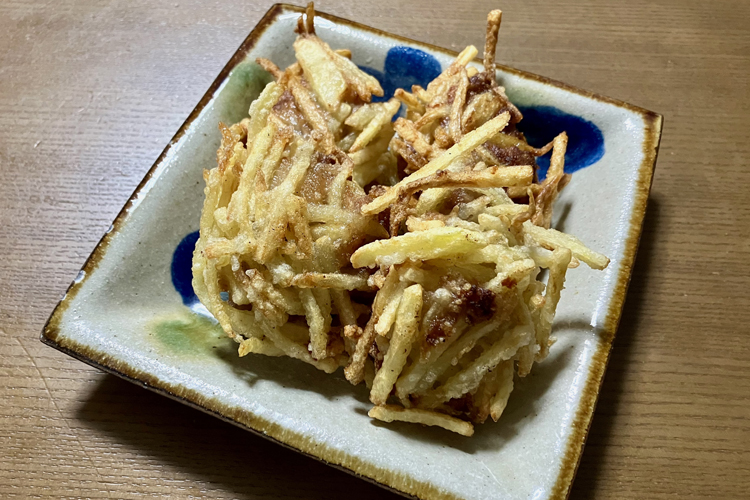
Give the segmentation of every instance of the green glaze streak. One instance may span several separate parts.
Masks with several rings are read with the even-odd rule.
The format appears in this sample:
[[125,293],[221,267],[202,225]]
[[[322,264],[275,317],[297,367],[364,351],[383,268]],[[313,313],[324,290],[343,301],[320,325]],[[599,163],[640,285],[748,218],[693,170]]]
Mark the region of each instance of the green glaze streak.
[[216,346],[227,338],[220,326],[207,318],[193,314],[187,314],[180,317],[172,317],[168,319],[155,322],[152,326],[152,335],[158,346],[173,354],[184,355],[197,354],[204,355],[206,350]]
[[222,120],[229,125],[237,122],[247,117],[250,105],[259,95],[263,89],[273,78],[254,61],[245,61],[236,66],[231,72],[227,80],[225,88],[221,92],[216,103],[221,111]]

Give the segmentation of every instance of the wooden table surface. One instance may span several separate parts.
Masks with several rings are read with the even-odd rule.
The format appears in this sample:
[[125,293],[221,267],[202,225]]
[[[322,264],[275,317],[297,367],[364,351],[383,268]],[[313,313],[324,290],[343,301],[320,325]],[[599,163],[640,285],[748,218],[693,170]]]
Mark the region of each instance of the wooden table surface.
[[[0,440],[0,497],[181,498],[396,498],[386,491],[80,363],[41,344],[37,337],[48,315],[122,205],[233,52],[270,5],[271,1],[119,0],[71,0],[47,2],[0,2]],[[411,0],[407,11],[399,0],[360,3],[320,0],[317,8],[395,33],[455,49],[482,44],[486,11],[499,7],[505,11],[498,53],[499,61],[663,113],[665,126],[641,244],[622,320],[572,498],[749,498],[750,478],[750,269],[750,1],[674,1],[528,0],[441,2]]]

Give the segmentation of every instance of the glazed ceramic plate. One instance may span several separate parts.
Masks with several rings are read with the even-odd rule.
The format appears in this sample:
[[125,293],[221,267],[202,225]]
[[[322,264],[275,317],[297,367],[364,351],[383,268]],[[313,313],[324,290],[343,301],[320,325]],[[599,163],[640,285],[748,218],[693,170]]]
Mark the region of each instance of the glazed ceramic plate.
[[[232,123],[241,120],[269,78],[253,61],[265,56],[283,67],[293,62],[294,25],[301,9],[277,4],[253,30],[175,136],[107,232],[52,315],[42,334],[42,341],[85,362],[169,396],[402,493],[426,499],[565,498],[568,492],[578,463],[621,312],[641,230],[660,135],[661,117],[651,112],[513,69],[499,68],[498,79],[525,114],[522,128],[533,145],[541,145],[563,129],[571,136],[565,168],[575,176],[557,203],[555,226],[573,234],[612,259],[604,273],[581,267],[570,271],[553,331],[558,339],[546,361],[536,366],[530,377],[519,381],[501,422],[478,425],[471,439],[439,429],[407,424],[383,424],[369,419],[366,389],[349,385],[340,371],[332,377],[294,360],[251,355],[242,359],[194,296],[190,283],[190,261],[203,200],[202,170],[213,166],[219,141],[218,122]],[[320,13],[316,19],[316,32],[334,48],[351,48],[355,62],[380,80],[388,96],[395,88],[428,83],[456,54]]]

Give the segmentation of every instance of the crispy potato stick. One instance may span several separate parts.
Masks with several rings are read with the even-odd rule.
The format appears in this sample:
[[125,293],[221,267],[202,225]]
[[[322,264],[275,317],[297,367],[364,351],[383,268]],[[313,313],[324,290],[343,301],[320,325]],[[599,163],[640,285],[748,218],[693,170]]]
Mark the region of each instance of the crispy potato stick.
[[396,285],[389,295],[390,296],[385,297],[386,305],[384,306],[376,324],[375,329],[378,334],[382,336],[387,336],[396,318],[403,296],[403,292],[406,288],[406,284],[402,282]]
[[413,110],[419,113],[424,113],[425,108],[423,104],[419,100],[416,96],[400,88],[395,90],[394,97],[403,103],[408,107]]
[[318,303],[316,300],[312,290],[306,289],[301,289],[299,293],[300,299],[304,308],[307,321],[310,328],[311,348],[313,358],[319,360],[326,357],[326,348],[328,341],[328,334],[325,323],[325,319]]
[[427,95],[416,93],[420,99],[426,98],[426,102],[435,97],[438,90],[444,90],[447,95],[448,89],[443,88],[446,82],[451,79],[455,75],[465,68],[467,64],[475,58],[478,52],[475,46],[469,45],[458,54],[455,61],[434,80],[428,86]]
[[273,179],[274,174],[279,165],[288,143],[293,138],[293,131],[288,127],[282,127],[278,124],[273,124],[274,130],[277,134],[274,141],[263,162],[261,167],[264,183],[266,187],[270,185]]
[[533,344],[522,347],[517,354],[518,366],[518,373],[520,377],[526,377],[530,372],[535,360],[536,355],[540,350],[539,345]]
[[341,324],[347,326],[357,326],[357,319],[358,315],[354,309],[349,295],[346,290],[336,289],[332,289],[330,293]]
[[365,104],[360,107],[350,114],[344,123],[349,126],[361,131],[365,129],[370,122],[375,119],[382,110],[382,104]]
[[491,290],[497,292],[501,291],[503,287],[511,287],[519,283],[533,272],[537,267],[536,263],[533,259],[525,258],[524,259],[516,260],[508,264],[498,263],[497,269],[498,273],[491,281],[487,283],[486,287]]
[[554,202],[559,192],[564,186],[565,177],[564,170],[564,159],[568,140],[566,132],[563,132],[553,139],[553,148],[549,167],[546,178],[540,187],[540,191],[536,196],[536,209],[531,218],[533,224],[547,228],[550,227],[552,220],[552,210]]
[[364,275],[353,275],[337,273],[324,273],[308,272],[295,276],[291,281],[291,286],[295,286],[301,288],[331,288],[345,290],[368,290],[367,277]]
[[282,289],[278,289],[271,283],[259,272],[255,269],[249,269],[244,274],[239,270],[235,272],[235,276],[245,289],[249,296],[252,296],[259,301],[259,310],[270,317],[274,316],[278,316],[278,312],[282,311],[294,314],[298,314],[302,312],[301,304],[291,291]]
[[250,215],[250,201],[257,171],[261,166],[265,157],[266,157],[275,133],[275,128],[273,124],[269,124],[260,129],[253,142],[242,171],[237,189],[228,204],[227,208],[228,218],[233,221],[242,221],[247,219]]
[[275,64],[271,61],[265,58],[256,58],[256,63],[260,65],[263,69],[269,73],[278,81],[283,75],[283,71]]
[[362,382],[364,378],[365,363],[367,360],[367,356],[376,336],[375,325],[377,319],[373,314],[366,326],[362,334],[357,341],[355,351],[352,355],[349,365],[345,367],[345,376],[352,384],[356,385]]
[[285,355],[284,351],[276,347],[271,341],[259,339],[259,338],[252,337],[241,341],[239,348],[239,356],[243,357],[250,353],[259,354],[275,357],[283,356]]
[[[314,21],[315,10],[314,9],[314,2],[310,1],[306,7],[305,16],[304,33],[311,34],[315,34]],[[300,22],[302,19],[300,16]]]
[[414,211],[415,211],[417,215],[424,215],[430,212],[436,212],[441,203],[442,203],[449,197],[452,192],[452,189],[442,188],[431,188],[423,191],[420,196]]
[[220,263],[225,265],[229,262],[225,260],[233,254],[250,252],[253,248],[252,242],[244,235],[239,235],[231,240],[223,238],[208,237],[206,242],[205,251],[205,256],[209,259],[220,261]]
[[422,260],[454,258],[487,245],[488,239],[482,234],[454,227],[438,227],[429,230],[406,234],[385,240],[379,240],[363,246],[356,250],[351,258],[352,265],[356,268],[398,264],[411,260],[415,261]]
[[[228,309],[231,313],[233,323],[236,327],[237,333],[247,338],[259,338],[264,336],[285,353],[285,355],[306,362],[327,373],[333,373],[338,367],[335,361],[331,358],[318,361],[313,359],[304,345],[299,342],[299,332],[295,330],[294,325],[288,323],[281,327],[270,325],[264,321],[256,321],[252,312],[234,309]],[[303,337],[307,338],[307,332],[301,332]]]
[[194,276],[193,283],[196,294],[200,299],[207,306],[229,337],[235,340],[239,340],[238,336],[235,332],[220,295],[221,291],[218,285],[218,272],[215,266],[205,261],[200,255],[201,250],[199,246],[196,246],[195,258],[193,264],[193,270]]
[[484,213],[480,213],[477,217],[477,221],[483,231],[492,231],[497,232],[504,236],[505,241],[507,241],[507,236],[506,232],[510,223],[509,218],[502,216],[498,217]]
[[273,104],[277,102],[284,90],[283,87],[274,82],[267,84],[257,99],[251,105],[249,109],[249,122],[247,125],[247,131],[248,137],[255,138],[263,127],[265,126]]
[[[285,236],[285,229],[288,223],[287,205],[280,203],[276,203],[268,216],[264,230],[259,240],[255,255],[256,260],[261,263],[265,263],[271,259],[273,253],[281,244]],[[285,179],[279,186],[267,193],[274,198],[281,199],[287,199],[297,188],[308,168],[313,151],[313,145],[305,141],[300,141],[295,160]]]
[[387,405],[383,406],[375,406],[367,414],[372,418],[386,422],[400,421],[404,422],[417,423],[430,426],[437,426],[464,436],[469,437],[473,435],[474,431],[472,424],[454,417],[428,410],[414,409],[407,409],[393,405]]
[[[552,255],[552,251],[542,247],[530,246],[529,248],[529,255],[537,264],[540,268],[551,268],[554,264]],[[569,269],[576,268],[580,265],[580,261],[574,257],[571,257],[571,261],[568,267]]]
[[415,389],[420,381],[431,367],[433,362],[460,336],[454,334],[444,342],[433,347],[426,353],[421,356],[414,362],[405,367],[396,383],[396,396],[405,404],[409,404],[408,395],[418,392]]
[[343,75],[352,91],[357,94],[360,100],[369,103],[373,95],[380,97],[384,96],[383,90],[376,78],[364,72],[360,69],[351,61],[347,58],[332,52],[334,61]]
[[455,142],[459,142],[463,133],[461,125],[462,121],[462,114],[466,99],[466,93],[468,89],[468,84],[469,80],[466,71],[462,68],[459,74],[459,80],[455,90],[454,97],[449,116],[449,122],[448,126],[450,135]]
[[577,238],[571,235],[552,229],[547,229],[533,225],[530,221],[523,222],[523,231],[525,236],[529,238],[529,243],[535,243],[545,248],[552,250],[559,248],[568,248],[576,258],[585,263],[593,269],[600,270],[605,269],[610,262],[607,257],[590,249]]
[[[490,264],[495,264],[495,267],[506,268],[514,263],[517,259],[514,253],[501,245],[489,245],[480,249],[463,255],[455,263],[455,265]],[[446,265],[453,265],[453,262],[447,262]]]
[[550,160],[550,165],[547,177],[552,182],[556,180],[559,182],[559,178],[561,178],[564,173],[564,163],[565,153],[567,148],[568,138],[566,133],[562,131],[552,142],[552,156]]
[[[470,396],[470,409],[466,416],[470,418],[473,423],[484,423],[490,414],[490,407],[491,399],[496,391],[498,384],[499,370],[495,369],[487,373],[483,378],[479,386]],[[438,410],[449,411],[450,405],[446,404],[437,407]]]
[[497,205],[491,206],[486,209],[486,214],[497,216],[505,216],[510,218],[528,211],[529,207],[528,205],[520,204],[501,204]]
[[409,216],[406,221],[407,227],[410,232],[423,231],[440,227],[445,227],[446,223],[441,220],[427,220],[412,216]]
[[390,151],[386,150],[375,160],[362,164],[355,165],[353,172],[352,179],[360,186],[366,186],[376,180],[388,174],[395,166],[395,159]]
[[258,322],[259,327],[265,336],[273,342],[275,346],[283,351],[288,356],[308,363],[328,373],[332,373],[338,368],[338,364],[332,358],[328,358],[320,360],[313,359],[307,349],[307,347],[297,343],[285,336],[282,332],[281,328],[262,322]]
[[506,112],[499,115],[463,137],[461,141],[430,162],[421,169],[407,177],[387,190],[385,194],[377,198],[372,202],[362,207],[362,214],[377,214],[399,199],[403,187],[414,181],[433,174],[439,170],[444,170],[451,164],[464,156],[504,128],[508,123],[510,115]]
[[362,216],[361,214],[330,205],[321,205],[311,203],[307,204],[308,218],[308,222],[322,222],[331,227],[337,225],[349,227],[359,227],[367,234],[381,238],[389,236],[386,230],[375,220],[371,218]]
[[369,122],[350,148],[349,152],[354,153],[361,150],[373,140],[384,125],[389,124],[392,118],[398,111],[400,107],[400,102],[393,98],[385,103],[372,105],[373,106],[378,106],[378,110],[374,117]]
[[452,172],[441,169],[434,174],[416,180],[405,185],[401,189],[401,195],[406,196],[415,192],[431,188],[442,187],[458,188],[463,187],[477,188],[498,187],[505,187],[523,185],[527,185],[532,182],[534,172],[532,166],[494,166],[478,171],[468,171]]
[[494,79],[496,70],[495,65],[495,54],[498,34],[502,17],[502,10],[493,10],[488,14],[487,21],[487,28],[485,45],[484,50],[484,58],[483,62],[486,73]]
[[451,366],[458,362],[463,355],[471,351],[482,338],[500,329],[501,325],[501,320],[494,320],[480,325],[476,325],[462,335],[445,349],[443,353],[427,366],[426,362],[422,369],[415,369],[397,383],[397,395],[400,388],[402,394],[413,393],[422,394],[429,390],[440,376]]
[[314,36],[298,37],[294,44],[295,55],[304,73],[306,79],[310,84],[315,94],[319,96],[321,105],[329,112],[336,110],[341,102],[347,87],[345,80],[332,56],[335,55],[326,44]]
[[[547,300],[540,294],[541,290],[537,289],[537,293],[531,296],[528,302],[528,312],[536,333],[542,328],[541,323],[541,313]],[[538,345],[535,353],[539,352]]]
[[355,166],[363,165],[376,160],[387,151],[390,139],[391,141],[390,135],[383,132],[388,132],[388,127],[383,127],[382,136],[369,143],[366,147],[356,152],[350,153],[349,155]]
[[385,403],[395,383],[405,364],[417,335],[422,305],[422,287],[418,284],[408,287],[404,292],[400,304],[389,346],[382,365],[376,374],[370,395],[370,400],[377,405],[381,405]]
[[550,334],[555,313],[563,286],[568,265],[571,259],[571,251],[566,248],[558,248],[553,251],[552,256],[553,264],[549,269],[549,276],[544,298],[545,302],[540,312],[539,323],[539,327],[536,333],[536,337],[540,350],[536,357],[537,360],[545,359],[548,353]]
[[314,97],[303,85],[299,78],[291,78],[289,83],[291,92],[297,104],[307,121],[311,126],[316,134],[311,136],[311,138],[319,140],[323,146],[324,152],[328,153],[331,152],[334,145],[334,139],[329,129],[327,117],[321,109],[316,104]]
[[433,150],[432,146],[427,142],[423,134],[416,128],[412,122],[403,118],[398,118],[394,123],[394,130],[406,141],[413,147],[416,152],[426,157],[428,157],[432,154]]
[[414,124],[418,130],[422,130],[426,128],[449,114],[450,108],[447,106],[441,106],[429,109],[425,112],[423,116],[418,119]]
[[490,404],[490,416],[496,423],[505,409],[510,395],[514,386],[514,364],[512,360],[508,360],[501,363],[495,370],[499,371],[498,378],[498,388]]
[[464,67],[476,57],[478,53],[478,51],[475,46],[469,45],[459,53],[454,63],[452,63],[451,67],[455,67],[457,72],[458,68],[459,69]]
[[313,251],[313,245],[311,231],[308,223],[307,210],[307,204],[301,197],[293,195],[289,197],[289,205],[287,214],[288,220],[288,227],[293,231],[296,248],[303,258],[309,257]]
[[[513,135],[501,133],[493,137],[490,142],[502,148],[515,147],[522,151],[533,152],[535,156],[542,156],[552,149],[554,145],[554,140],[541,148],[535,148],[524,141]],[[481,97],[487,94],[480,94]]]
[[443,384],[433,391],[426,394],[420,403],[423,407],[432,408],[448,400],[459,397],[477,387],[486,373],[494,368],[501,362],[512,358],[521,346],[527,344],[533,335],[531,329],[524,324],[506,332],[502,339],[494,344],[464,369],[450,378]]
[[373,304],[372,309],[372,314],[361,336],[357,341],[355,351],[352,355],[349,365],[345,369],[345,375],[348,380],[355,385],[363,381],[365,361],[377,334],[375,326],[386,305],[386,302],[401,285],[398,272],[393,265],[389,271]]

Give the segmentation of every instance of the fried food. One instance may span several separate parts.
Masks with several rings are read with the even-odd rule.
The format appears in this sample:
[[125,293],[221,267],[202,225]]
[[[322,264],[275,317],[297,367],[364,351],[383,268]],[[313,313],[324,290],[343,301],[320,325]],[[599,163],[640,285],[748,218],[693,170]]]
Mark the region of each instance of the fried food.
[[[426,88],[399,89],[387,102],[371,103],[372,96],[384,95],[378,81],[351,63],[349,50],[333,50],[315,34],[312,3],[297,24],[296,62],[283,71],[268,59],[257,60],[274,78],[250,107],[249,117],[232,126],[219,125],[222,137],[215,168],[205,172],[205,199],[193,264],[193,285],[197,295],[231,338],[238,342],[240,355],[290,356],[330,373],[341,367],[351,384],[366,383],[374,406],[369,416],[388,422],[396,420],[440,426],[470,437],[473,424],[500,418],[513,388],[515,375],[524,376],[549,353],[553,320],[567,270],[580,262],[602,270],[610,261],[574,237],[550,228],[555,198],[571,178],[563,172],[567,136],[563,133],[544,148],[532,148],[516,126],[523,117],[495,80],[495,46],[502,13],[489,13],[483,71],[469,65],[479,51],[470,46]],[[552,150],[547,178],[538,183],[536,158]],[[542,268],[550,270],[546,282],[540,281]]]

